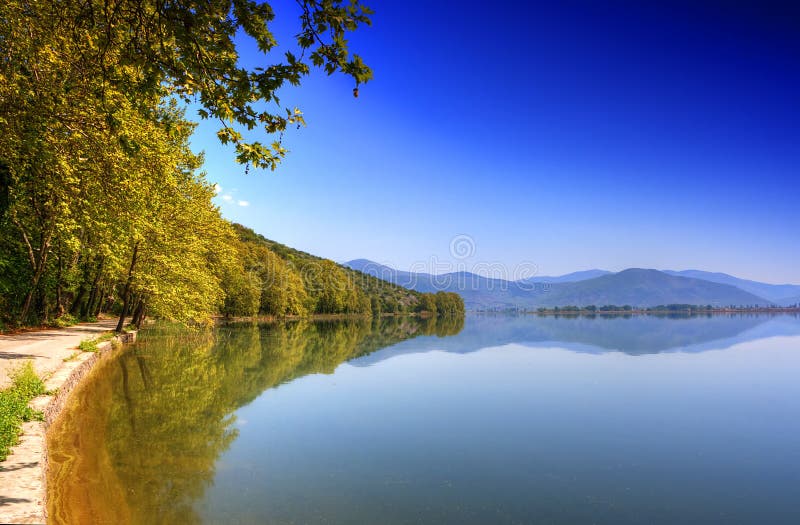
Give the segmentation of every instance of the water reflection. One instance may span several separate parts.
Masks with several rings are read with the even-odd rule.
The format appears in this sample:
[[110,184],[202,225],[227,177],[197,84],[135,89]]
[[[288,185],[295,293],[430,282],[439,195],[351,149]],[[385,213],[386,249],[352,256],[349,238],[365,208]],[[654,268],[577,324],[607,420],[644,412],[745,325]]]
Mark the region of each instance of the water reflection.
[[359,360],[353,364],[365,366],[396,355],[436,350],[457,353],[467,353],[512,344],[533,347],[556,346],[577,352],[594,353],[617,351],[632,355],[642,355],[676,351],[697,352],[727,348],[735,344],[766,337],[800,335],[800,316],[795,314],[734,313],[730,314],[684,315],[680,314],[660,315],[505,315],[484,314],[471,316],[465,328],[455,337],[439,341],[431,340],[417,340],[412,343],[402,343]]
[[[140,342],[98,365],[90,378],[75,391],[70,405],[48,434],[50,458],[48,511],[55,523],[196,523],[213,511],[203,508],[221,469],[220,459],[246,428],[235,418],[267,390],[311,374],[331,374],[346,360],[357,367],[375,364],[397,355],[432,351],[464,353],[515,343],[517,347],[558,347],[581,352],[642,354],[680,351],[699,352],[778,335],[800,335],[797,316],[738,315],[673,318],[635,316],[563,318],[528,316],[477,316],[464,320],[400,318],[396,319],[228,325],[212,331],[193,332],[162,325],[145,332]],[[612,362],[604,372],[594,368],[600,357],[587,355],[554,368],[565,377],[555,382],[544,361],[532,367],[517,348],[505,358],[483,357],[480,363],[455,374],[453,364],[434,353],[428,361],[408,360],[374,375],[371,383],[353,371],[374,372],[349,366],[338,390],[331,384],[292,390],[300,381],[271,392],[288,394],[270,405],[274,412],[258,412],[260,428],[281,427],[291,417],[327,421],[319,428],[337,431],[329,439],[303,433],[287,423],[279,450],[297,461],[318,448],[317,467],[272,463],[287,491],[294,479],[305,498],[309,484],[342,465],[324,466],[340,453],[349,467],[364,469],[355,477],[335,481],[342,486],[369,479],[378,464],[384,473],[396,468],[396,451],[416,442],[428,444],[408,451],[408,475],[424,486],[422,473],[439,461],[448,468],[463,465],[459,480],[475,484],[474,493],[453,493],[453,504],[467,509],[469,501],[491,496],[467,466],[481,457],[491,467],[508,466],[496,476],[510,476],[514,465],[535,453],[525,447],[550,447],[542,457],[563,458],[547,467],[558,473],[581,446],[569,447],[587,421],[597,425],[595,439],[613,431],[591,418],[621,410],[609,393],[610,402],[584,414],[571,401],[588,382],[575,370],[589,366],[592,382],[606,373],[609,385],[624,385],[619,377],[658,379],[665,369],[646,368],[645,360],[633,359],[642,370],[620,377]],[[526,477],[502,482],[514,487],[556,491],[552,484],[527,472]],[[219,492],[229,501],[250,488],[244,479]],[[676,414],[671,387],[665,387],[659,414]],[[230,457],[258,463],[260,452],[245,448]],[[408,494],[407,509],[434,492],[430,488]],[[502,429],[508,446],[491,448],[493,428]],[[292,500],[286,511],[287,520],[304,508],[301,500]],[[342,522],[354,509],[343,500],[338,508]],[[652,408],[648,404],[629,421],[645,421]],[[354,442],[351,432],[359,437],[374,432],[383,439]],[[529,427],[523,418],[506,414],[541,414]],[[507,507],[520,506],[518,516],[526,516],[522,495]],[[338,392],[342,400],[327,407],[324,400]],[[575,376],[574,389],[561,390],[571,373]],[[369,444],[370,462],[358,464]],[[315,493],[322,499],[336,484]],[[605,395],[600,391],[587,398],[596,402]],[[543,352],[542,359],[564,360]],[[474,451],[468,447],[469,439],[478,440]],[[463,454],[464,458],[449,460],[448,454]],[[642,443],[651,437],[643,426]],[[293,450],[302,441],[310,448]],[[608,479],[599,473],[598,487]],[[329,449],[339,439],[336,455]],[[652,392],[644,385],[636,392]],[[617,417],[627,421],[628,412]]]
[[214,479],[216,459],[237,436],[233,411],[255,399],[262,391],[306,374],[331,373],[344,361],[420,335],[450,336],[463,328],[463,319],[385,318],[381,319],[257,325],[241,324],[224,326],[213,332],[192,332],[164,326],[148,330],[138,344],[100,365],[74,394],[71,405],[49,431],[50,464],[48,510],[53,521],[62,523],[194,523],[199,520],[192,506]]

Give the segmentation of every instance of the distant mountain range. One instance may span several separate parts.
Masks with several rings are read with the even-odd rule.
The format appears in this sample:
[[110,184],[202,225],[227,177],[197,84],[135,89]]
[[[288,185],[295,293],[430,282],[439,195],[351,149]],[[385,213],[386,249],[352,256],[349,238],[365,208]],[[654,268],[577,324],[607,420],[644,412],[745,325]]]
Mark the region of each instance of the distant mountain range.
[[534,277],[524,280],[525,282],[534,283],[555,283],[574,282],[581,281],[610,274],[613,273],[609,271],[596,269],[590,269],[592,270],[579,271],[559,276],[540,276]]
[[343,264],[353,269],[420,292],[451,291],[461,294],[468,309],[535,308],[539,307],[604,305],[609,304],[643,307],[671,304],[709,304],[713,306],[748,306],[793,305],[800,302],[800,285],[785,284],[777,285],[742,279],[727,274],[692,270],[681,271],[644,269],[629,269],[616,273],[595,269],[558,276],[545,276],[516,281],[488,278],[466,271],[435,275],[402,271],[365,259],[357,259]]
[[779,304],[796,304],[800,298],[800,285],[784,284],[777,285],[738,278],[724,273],[695,270],[673,271],[665,269],[664,273],[682,277],[688,277],[718,283],[732,285],[740,289]]

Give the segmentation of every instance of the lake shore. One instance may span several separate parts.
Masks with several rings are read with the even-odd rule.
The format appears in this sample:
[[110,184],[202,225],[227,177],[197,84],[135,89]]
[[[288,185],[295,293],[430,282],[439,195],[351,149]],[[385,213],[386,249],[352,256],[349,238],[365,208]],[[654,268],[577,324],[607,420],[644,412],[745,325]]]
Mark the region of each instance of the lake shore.
[[218,316],[214,318],[215,323],[261,322],[302,321],[300,320],[315,321],[329,321],[346,320],[350,319],[357,320],[371,319],[376,317],[385,318],[400,318],[402,317],[425,318],[435,317],[433,313],[427,312],[419,312],[397,313],[387,312],[389,313],[382,313],[378,316],[370,314],[361,314],[357,313],[349,314],[344,313],[336,314],[315,314],[307,316],[288,315],[284,316],[277,316],[267,315],[248,317],[232,317]]
[[694,315],[717,314],[768,313],[780,314],[787,313],[800,313],[800,308],[788,307],[776,307],[774,308],[721,308],[703,309],[697,308],[675,309],[644,309],[636,308],[627,310],[621,309],[606,310],[566,309],[549,309],[538,311],[519,312],[521,313],[539,315],[580,316],[609,315],[613,316],[626,315],[652,315],[656,316],[671,315]]
[[38,376],[44,380],[46,394],[33,399],[30,404],[31,408],[44,413],[43,421],[32,421],[23,423],[19,443],[15,445],[6,460],[0,463],[0,523],[44,523],[46,519],[46,481],[47,461],[46,432],[51,423],[59,415],[71,391],[92,368],[95,363],[119,344],[135,341],[136,331],[123,333],[98,344],[95,351],[80,351],[77,346],[84,340],[97,338],[112,331],[116,325],[116,319],[106,319],[91,323],[84,323],[61,329],[30,331],[7,335],[0,335],[0,387],[5,388],[10,384],[9,373],[30,360]]

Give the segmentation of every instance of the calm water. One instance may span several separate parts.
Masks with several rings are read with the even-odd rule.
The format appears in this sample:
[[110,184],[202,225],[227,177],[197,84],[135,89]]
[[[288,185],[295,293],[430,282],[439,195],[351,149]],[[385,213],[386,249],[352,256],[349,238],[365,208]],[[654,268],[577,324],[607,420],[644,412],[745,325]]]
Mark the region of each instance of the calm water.
[[103,362],[73,396],[74,401],[50,433],[49,513],[53,521],[71,523],[600,523],[605,524],[682,523],[800,524],[800,320],[797,316],[754,316],[587,318],[472,316],[464,324],[403,321],[234,325],[199,334],[161,326],[142,333],[140,343]]

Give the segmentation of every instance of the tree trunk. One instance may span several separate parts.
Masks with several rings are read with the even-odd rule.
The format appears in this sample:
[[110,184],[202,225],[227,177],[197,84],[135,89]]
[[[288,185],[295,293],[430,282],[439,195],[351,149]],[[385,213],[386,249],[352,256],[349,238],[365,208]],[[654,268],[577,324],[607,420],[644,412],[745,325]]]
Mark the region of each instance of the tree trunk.
[[38,313],[38,317],[39,321],[43,324],[47,324],[49,317],[49,309],[47,293],[45,289],[40,285],[37,289],[36,299],[34,303],[35,307],[33,309]]
[[97,304],[89,311],[92,312],[94,317],[98,317],[103,309],[103,305],[104,299],[106,292],[106,287],[100,287],[99,290]]
[[116,329],[117,332],[122,332],[124,327],[124,321],[128,313],[128,309],[130,305],[130,290],[132,283],[133,277],[138,251],[138,240],[134,245],[128,274],[122,296],[123,302],[122,310],[120,316]]
[[144,300],[140,300],[134,313],[132,322],[136,327],[137,329],[141,328],[141,325],[144,318],[145,310],[146,306]]
[[86,293],[86,286],[85,282],[82,282],[72,302],[69,311],[68,309],[69,314],[74,316],[82,305],[84,297]]
[[86,306],[84,303],[84,299],[88,290],[88,287],[91,276],[91,268],[90,261],[87,260],[83,261],[83,269],[81,283],[74,297],[70,306],[69,313],[74,316],[80,312],[81,317],[85,315]]
[[31,286],[26,296],[20,316],[20,320],[23,324],[29,312],[34,295],[36,293],[40,279],[45,269],[52,236],[52,229],[41,235],[41,243],[38,252],[38,262],[28,237],[20,223],[13,221],[20,231],[28,251],[29,261],[34,272],[31,282]]
[[47,246],[43,245],[40,251],[40,257],[31,281],[31,287],[26,296],[20,316],[20,321],[24,323],[26,319],[32,303],[35,294],[38,288],[39,282],[44,270],[47,257]]
[[62,317],[65,311],[63,303],[63,259],[59,253],[58,260],[58,264],[56,284],[56,317],[58,318]]
[[[81,317],[84,318],[88,317],[90,313],[94,312],[95,301],[97,300],[98,292],[103,291],[97,288],[102,274],[105,258],[101,257],[98,263],[96,272],[91,286],[91,290],[88,302],[81,307]],[[102,302],[102,294],[101,292],[100,297]]]

